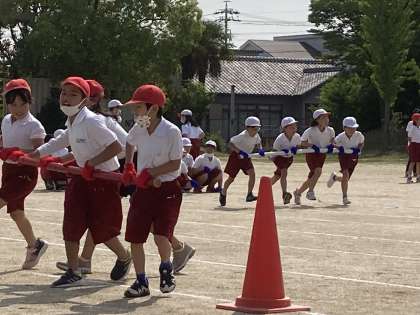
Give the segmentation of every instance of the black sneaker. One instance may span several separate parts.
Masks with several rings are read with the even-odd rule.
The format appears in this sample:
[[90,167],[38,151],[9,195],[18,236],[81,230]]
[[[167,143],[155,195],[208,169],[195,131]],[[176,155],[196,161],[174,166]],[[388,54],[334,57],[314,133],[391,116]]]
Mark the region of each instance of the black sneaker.
[[46,190],[50,191],[54,190],[54,182],[52,181],[44,181],[46,189]]
[[140,284],[140,282],[136,279],[134,283],[125,291],[124,296],[127,298],[131,298],[144,297],[150,295],[150,292],[147,279],[146,277],[146,283],[144,284]]
[[172,292],[175,288],[176,286],[175,279],[172,273],[172,267],[168,268],[165,268],[161,266],[159,269],[160,275],[160,291],[163,293],[168,293]]
[[51,287],[56,288],[64,288],[69,287],[80,286],[84,284],[84,278],[80,275],[73,272],[74,271],[70,269],[68,270],[67,270],[65,274],[62,275],[59,279],[52,283]]
[[252,202],[257,200],[257,197],[253,195],[252,191],[250,194],[249,192],[246,198],[246,202]]
[[221,193],[220,191],[219,200],[221,206],[225,206],[226,204],[226,195],[223,195],[222,191]]
[[111,272],[110,277],[113,281],[119,281],[125,279],[125,278],[128,274],[132,263],[132,259],[131,255],[129,251],[127,251],[129,257],[126,261],[122,261],[118,259],[117,259],[113,268]]

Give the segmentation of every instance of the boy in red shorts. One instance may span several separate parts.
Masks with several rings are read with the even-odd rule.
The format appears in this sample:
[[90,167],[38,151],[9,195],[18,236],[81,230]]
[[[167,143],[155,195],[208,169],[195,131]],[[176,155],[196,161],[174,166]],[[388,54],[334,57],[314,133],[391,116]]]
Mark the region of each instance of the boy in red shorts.
[[180,165],[183,151],[181,133],[177,127],[162,117],[163,108],[166,100],[163,92],[159,87],[152,85],[141,85],[134,93],[127,105],[131,106],[135,113],[136,123],[130,131],[127,139],[126,152],[126,160],[125,175],[135,170],[132,161],[135,147],[138,153],[137,164],[138,176],[136,180],[138,188],[133,195],[127,219],[126,234],[125,240],[130,242],[136,276],[136,281],[125,291],[125,296],[130,298],[150,295],[148,280],[145,273],[145,255],[143,247],[152,229],[161,260],[159,269],[160,275],[160,290],[164,293],[168,293],[174,290],[176,285],[173,275],[173,266],[170,260],[171,254],[171,240],[178,217],[182,200],[182,192],[177,179],[180,174]]
[[[338,176],[335,172],[332,173],[327,183],[327,187],[331,188],[336,181],[340,181],[343,195],[343,204],[348,205],[351,203],[347,196],[348,187],[348,183],[358,163],[358,157],[364,145],[365,138],[361,132],[357,131],[358,126],[356,119],[353,117],[346,117],[343,121],[344,132],[340,133],[335,139],[335,146],[340,149],[339,158],[342,176]],[[344,150],[352,150],[353,154],[346,154]]]
[[258,151],[261,156],[266,155],[261,144],[261,139],[258,133],[261,126],[260,121],[257,117],[251,116],[245,119],[245,125],[246,129],[239,134],[230,139],[229,146],[231,152],[226,166],[224,172],[229,175],[228,179],[224,182],[224,187],[220,193],[219,200],[221,207],[226,205],[227,190],[234,180],[241,169],[245,174],[249,176],[248,185],[248,191],[246,199],[246,202],[251,202],[258,199],[253,194],[253,190],[255,183],[255,174],[254,167],[250,158],[249,154],[253,152],[255,146],[258,146]]
[[41,123],[34,117],[30,114],[30,106],[32,102],[31,89],[28,83],[22,79],[16,79],[8,82],[5,86],[3,95],[10,113],[3,118],[1,126],[3,147],[1,151],[1,159],[4,161],[2,167],[2,176],[0,192],[0,209],[7,205],[7,212],[15,222],[17,226],[27,242],[27,252],[25,261],[22,266],[23,269],[29,269],[35,267],[46,250],[48,246],[47,242],[35,237],[31,224],[24,211],[24,205],[25,199],[33,190],[37,184],[38,172],[37,168],[32,166],[20,165],[16,163],[16,158],[24,152],[29,152],[35,149],[44,143],[44,139],[46,135],[45,130]]
[[[56,281],[52,283],[52,287],[65,287],[81,285],[83,281],[79,268],[79,260],[78,256],[80,239],[89,228],[95,244],[104,243],[117,255],[118,259],[113,271],[123,278],[129,271],[131,264],[131,256],[122,245],[117,237],[120,233],[122,221],[122,208],[119,193],[120,184],[116,182],[94,179],[93,174],[95,169],[105,172],[118,171],[119,165],[116,156],[122,149],[115,135],[107,128],[102,119],[85,107],[86,101],[90,93],[89,84],[82,77],[70,77],[62,82],[62,90],[60,96],[60,109],[68,116],[67,127],[64,134],[38,148],[31,156],[36,157],[45,156],[66,147],[71,146],[74,157],[78,166],[83,168],[82,176],[72,176],[66,188],[64,204],[63,235],[65,243],[68,266],[67,272]],[[50,157],[44,164],[48,162],[64,162],[60,159]]]

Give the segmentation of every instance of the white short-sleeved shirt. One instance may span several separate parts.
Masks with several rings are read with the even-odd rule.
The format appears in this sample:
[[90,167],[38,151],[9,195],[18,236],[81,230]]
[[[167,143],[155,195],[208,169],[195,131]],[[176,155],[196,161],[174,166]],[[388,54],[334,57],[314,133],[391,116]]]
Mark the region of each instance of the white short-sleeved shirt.
[[52,153],[51,155],[55,157],[62,157],[68,154],[69,152],[67,148],[62,148],[64,149],[61,149],[57,151]]
[[193,167],[194,169],[198,169],[202,171],[205,167],[207,167],[211,170],[216,169],[222,169],[220,160],[215,156],[210,160],[205,154],[202,154],[195,159]]
[[340,133],[335,139],[335,141],[336,145],[340,147],[341,145],[345,149],[359,148],[359,145],[364,143],[365,139],[364,135],[361,132],[357,131],[349,138],[345,133],[345,132]]
[[420,143],[420,127],[413,125],[413,126],[409,132],[408,135],[409,138],[411,138],[411,142],[418,143]]
[[235,136],[233,136],[230,140],[230,142],[234,144],[238,149],[243,151],[249,154],[254,150],[255,146],[261,144],[261,139],[258,133],[253,137],[249,136],[249,135],[246,129],[239,134]]
[[46,135],[45,129],[42,125],[30,112],[23,118],[12,122],[12,118],[11,114],[6,115],[3,120],[1,125],[3,146],[5,148],[19,147],[22,150],[33,151],[32,139],[44,139]]
[[[127,143],[137,147],[138,156],[137,161],[137,171],[140,172],[144,169],[157,167],[170,161],[182,159],[182,152],[183,150],[181,134],[177,126],[162,117],[162,119],[159,124],[151,135],[149,135],[147,128],[142,128],[136,123],[129,132],[127,139]],[[180,169],[157,177],[163,182],[172,181],[180,175]]]
[[[100,115],[98,116],[103,117],[106,126],[113,132],[114,132],[118,140],[122,147],[125,148],[126,145],[126,141],[128,134],[116,120],[111,117],[107,117]],[[118,159],[123,159],[125,156],[125,150],[124,148],[122,152],[117,155]]]
[[181,161],[180,169],[180,173],[183,175],[188,175],[188,168],[184,161]]
[[196,126],[192,126],[190,122],[187,123],[182,125],[181,127],[182,135],[188,138],[193,139],[199,139],[201,134],[205,132],[199,126],[195,127]]
[[413,127],[414,125],[412,120],[411,120],[407,123],[406,129],[407,135]]
[[333,128],[328,126],[321,133],[321,130],[317,127],[319,126],[316,126],[306,129],[301,138],[301,141],[308,141],[310,144],[315,145],[320,148],[326,148],[332,141],[335,137],[335,132]]
[[[297,132],[293,135],[291,140],[289,140],[285,134],[286,133],[281,133],[276,139],[273,145],[273,149],[276,151],[280,151],[284,149],[289,150],[294,147],[296,147],[301,144],[301,138],[299,134]],[[290,151],[288,155],[291,155]]]
[[[103,151],[111,144],[118,140],[115,134],[107,128],[102,118],[85,107],[80,110],[72,124],[70,124],[69,120],[66,122],[67,128],[64,133],[57,138],[51,140],[47,143],[38,148],[41,156],[51,154],[61,149],[71,146],[76,162],[79,167],[83,167],[87,161],[95,157]],[[109,160],[96,166],[95,169],[107,172],[118,170],[119,164],[116,156]]]
[[184,156],[183,154],[182,161],[186,164],[187,168],[192,168],[194,163],[194,159],[192,155],[188,153],[187,152]]

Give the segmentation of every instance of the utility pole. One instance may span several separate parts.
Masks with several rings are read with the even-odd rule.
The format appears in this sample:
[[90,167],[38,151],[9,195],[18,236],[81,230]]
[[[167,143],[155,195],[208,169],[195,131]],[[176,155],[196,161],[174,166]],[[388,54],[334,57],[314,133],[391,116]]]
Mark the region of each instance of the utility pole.
[[225,43],[225,47],[227,50],[228,46],[228,40],[231,36],[228,35],[228,33],[231,34],[229,30],[229,24],[228,26],[229,21],[231,21],[240,22],[239,18],[235,17],[235,15],[239,15],[241,13],[240,12],[231,8],[229,8],[228,3],[232,2],[229,0],[225,0],[225,8],[217,11],[213,14],[218,15],[222,15],[216,19],[218,22],[222,22],[224,23]]

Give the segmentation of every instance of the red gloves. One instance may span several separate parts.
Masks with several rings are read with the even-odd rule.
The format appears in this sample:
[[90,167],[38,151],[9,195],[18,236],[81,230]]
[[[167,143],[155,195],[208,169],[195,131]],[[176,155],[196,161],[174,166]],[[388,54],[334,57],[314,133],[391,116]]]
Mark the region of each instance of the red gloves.
[[47,156],[40,159],[40,166],[41,168],[45,168],[51,163],[63,163],[62,159],[58,157],[48,156]]
[[150,173],[149,170],[150,169],[143,169],[142,171],[137,177],[135,182],[137,187],[142,188],[147,188],[150,181],[154,179],[153,178]]
[[12,161],[16,161],[14,162],[18,161],[19,158],[26,155],[24,152],[18,149],[16,150],[11,152],[8,157],[7,159],[11,160]]
[[94,179],[93,175],[94,171],[94,167],[88,164],[89,161],[88,160],[85,164],[83,169],[82,170],[81,176],[87,181],[93,181]]
[[122,181],[125,186],[127,186],[136,182],[136,177],[137,173],[134,165],[131,161],[130,163],[125,164],[124,170],[122,176]]
[[19,148],[15,147],[11,147],[13,148],[3,148],[0,152],[0,158],[4,161],[6,161],[8,159],[12,152],[17,151],[19,151]]

